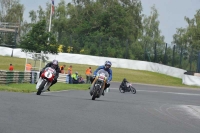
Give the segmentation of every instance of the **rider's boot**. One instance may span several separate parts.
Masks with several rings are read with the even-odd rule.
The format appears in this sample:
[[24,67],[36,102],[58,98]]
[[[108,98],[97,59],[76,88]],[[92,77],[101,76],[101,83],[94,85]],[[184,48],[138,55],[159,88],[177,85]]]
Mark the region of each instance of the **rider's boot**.
[[50,87],[54,84],[51,84],[47,90],[50,91]]
[[103,97],[105,94],[105,90],[106,92],[107,88],[105,88],[102,93]]
[[103,90],[102,94],[104,97],[105,94]]

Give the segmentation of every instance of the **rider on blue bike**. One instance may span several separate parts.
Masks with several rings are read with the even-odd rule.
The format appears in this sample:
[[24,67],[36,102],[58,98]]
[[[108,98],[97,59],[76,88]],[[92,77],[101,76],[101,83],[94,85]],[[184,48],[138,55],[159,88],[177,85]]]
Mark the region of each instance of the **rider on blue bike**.
[[[104,94],[104,92],[110,85],[110,81],[112,80],[112,68],[111,70],[112,63],[110,61],[106,61],[104,65],[103,66],[99,66],[94,72],[94,76],[90,78],[91,83],[93,83],[94,80],[96,75],[97,75],[97,72],[102,69],[103,69],[108,72],[109,76],[107,82],[106,82],[104,90],[102,94],[103,96]],[[94,88],[90,87],[90,94],[93,95],[92,92],[93,92],[92,89]]]

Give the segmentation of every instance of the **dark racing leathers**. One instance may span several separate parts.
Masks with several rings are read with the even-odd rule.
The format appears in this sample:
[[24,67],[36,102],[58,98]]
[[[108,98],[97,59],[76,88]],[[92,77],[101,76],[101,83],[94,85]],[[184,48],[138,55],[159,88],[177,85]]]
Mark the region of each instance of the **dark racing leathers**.
[[[55,67],[56,74],[53,81],[52,82],[51,86],[57,82],[57,78],[58,78],[60,72],[60,68],[58,64],[56,68]],[[53,65],[52,62],[48,63],[40,72],[40,77],[42,73],[47,67],[51,67]]]
[[127,83],[130,83],[126,80],[124,78],[120,86],[122,89],[123,90],[125,91],[127,88]]

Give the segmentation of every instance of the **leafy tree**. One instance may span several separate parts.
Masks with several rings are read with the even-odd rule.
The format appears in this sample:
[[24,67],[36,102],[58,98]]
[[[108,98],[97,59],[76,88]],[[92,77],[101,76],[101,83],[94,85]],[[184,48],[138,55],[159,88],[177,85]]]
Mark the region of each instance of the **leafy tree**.
[[[63,52],[69,52],[69,47],[73,47],[73,51],[70,50],[70,52],[77,53],[94,55],[107,56],[119,58],[131,58],[133,59],[138,58],[135,54],[136,52],[140,55],[137,50],[141,49],[140,45],[136,45],[137,37],[141,34],[142,26],[141,22],[142,18],[141,14],[142,8],[141,2],[137,0],[136,1],[124,0],[95,0],[97,1],[89,0],[72,0],[72,3],[67,3],[63,0],[61,0],[55,8],[55,13],[52,17],[52,32],[56,37],[59,43],[59,44],[63,45]],[[41,7],[36,11],[30,11],[30,17],[33,23],[35,23],[41,19],[45,19],[47,24],[49,23],[50,3],[47,3],[46,10],[42,9]]]
[[[74,5],[68,3],[68,14],[69,18],[67,21],[66,30],[68,31],[66,34],[80,37],[75,40],[81,39],[75,45],[79,46],[83,45],[85,54],[100,55],[104,56],[119,57],[123,57],[127,52],[129,57],[135,57],[129,55],[134,53],[126,51],[126,44],[127,38],[129,41],[129,45],[132,49],[134,47],[134,43],[137,39],[140,31],[142,27],[141,20],[141,16],[140,14],[142,9],[140,1],[130,1],[108,0],[99,0],[95,1],[83,0],[73,0]],[[122,51],[117,52],[116,47]],[[74,51],[76,51],[76,47],[74,47]],[[98,48],[98,50],[94,50],[94,48]],[[114,46],[113,44],[114,41]]]
[[50,53],[57,54],[58,50],[58,45],[55,38],[51,33],[47,31],[47,25],[45,20],[42,20],[33,25],[32,29],[24,36],[21,38],[20,45],[23,50],[23,51],[28,52],[33,52],[40,53],[42,50],[45,53]]
[[0,0],[0,21],[2,22],[6,22],[21,23],[23,21],[23,17],[24,7],[23,5],[19,3],[19,0]]
[[46,19],[46,15],[45,12],[41,6],[40,5],[38,11],[37,9],[38,17],[39,21],[44,20]]
[[193,19],[189,19],[188,17],[185,17],[185,21],[186,20],[188,24],[187,30],[187,34],[186,36],[191,40],[184,40],[190,43],[190,45],[192,45],[195,49],[200,50],[200,10],[197,10],[196,14],[195,14]]
[[[16,29],[18,37],[17,38],[20,36],[21,32],[21,26],[23,22],[24,5],[20,4],[19,0],[0,0],[0,22],[5,22],[7,23],[7,27],[11,29]],[[1,43],[4,43],[8,45],[15,45],[15,34],[14,34],[10,32],[2,32],[1,34],[2,38],[1,39]],[[11,25],[13,26],[10,26]],[[17,27],[14,27],[15,26]]]
[[[185,20],[188,24],[189,25],[185,28],[177,28],[177,30],[176,34],[174,34],[173,38],[173,42],[177,45],[177,49],[176,51],[180,54],[179,59],[179,67],[184,67],[185,69],[189,69],[191,70],[192,65],[196,67],[196,60],[198,52],[200,49],[200,10],[197,10],[196,15],[195,13],[194,18],[190,19],[187,17],[185,17]],[[195,60],[195,62],[192,63],[192,60]]]
[[66,29],[67,25],[66,26],[67,22],[67,11],[66,4],[64,0],[61,0],[58,4],[57,9],[56,7],[54,18],[52,22],[53,24],[52,30],[56,33],[57,33],[57,38],[59,43],[63,44],[67,44],[65,43],[66,41],[66,33],[67,27]]
[[156,48],[159,55],[163,56],[164,52],[163,52],[165,47],[164,42],[164,36],[161,35],[161,30],[159,28],[159,23],[158,17],[159,15],[157,10],[155,6],[154,5],[151,9],[151,15],[147,17],[148,16],[144,16],[143,23],[143,32],[140,39],[140,44],[143,45],[144,51],[145,49],[143,56],[144,54],[145,59],[149,60],[151,56],[152,57],[152,59],[154,55],[155,57],[155,45],[157,46]]
[[31,23],[36,23],[37,21],[37,12],[33,10],[32,9],[29,13],[29,16],[31,20]]

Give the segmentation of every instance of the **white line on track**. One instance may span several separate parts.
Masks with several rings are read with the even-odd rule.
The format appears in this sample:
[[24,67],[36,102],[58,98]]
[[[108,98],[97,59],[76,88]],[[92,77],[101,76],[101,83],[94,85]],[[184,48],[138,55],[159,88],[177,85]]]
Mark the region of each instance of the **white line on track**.
[[156,91],[142,90],[138,90],[136,91],[146,92],[159,93],[166,93],[171,94],[184,95],[198,96],[200,96],[200,94],[188,93],[182,93],[174,92],[170,92]]
[[[170,92],[156,91],[142,90],[136,90],[139,92],[144,92],[157,93],[164,93],[171,94],[182,95],[195,96],[200,96],[200,94],[190,93],[182,93],[174,92]],[[71,90],[62,90],[61,91],[57,91],[45,92],[42,93],[50,93],[59,92],[57,93],[62,92],[66,92]],[[116,91],[116,88],[109,88],[111,89],[115,89]]]
[[[175,92],[171,92],[157,91],[143,90],[137,90],[136,88],[137,92],[144,92],[157,93],[164,93],[171,94],[182,95],[195,96],[200,96],[200,94],[190,93],[183,93]],[[109,88],[112,89],[116,90],[119,88]]]

